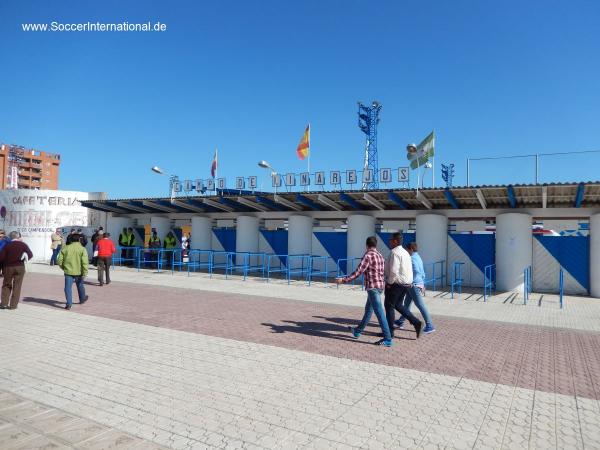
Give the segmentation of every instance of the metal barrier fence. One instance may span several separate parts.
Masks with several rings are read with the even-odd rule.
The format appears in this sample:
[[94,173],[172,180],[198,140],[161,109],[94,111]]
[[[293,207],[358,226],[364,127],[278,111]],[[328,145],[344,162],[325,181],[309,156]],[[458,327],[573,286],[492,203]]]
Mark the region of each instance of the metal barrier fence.
[[123,263],[131,262],[131,265],[137,266],[137,261],[139,257],[139,252],[143,247],[128,247],[116,246],[116,253],[112,257],[112,265],[117,266],[115,265],[121,266],[125,264]]
[[308,284],[310,285],[313,279],[317,277],[324,278],[324,283],[327,285],[330,274],[337,274],[337,268],[330,270],[329,265],[330,262],[334,262],[333,258],[325,256],[318,256],[312,255],[310,258],[310,267]]
[[527,304],[529,298],[529,295],[532,291],[531,274],[532,268],[531,266],[527,266],[524,270],[524,282],[523,286],[524,294],[524,305],[528,305]]
[[[432,289],[435,290],[436,286],[436,281],[441,280],[441,287],[445,286],[445,277],[446,279],[445,270],[445,266],[446,260],[441,260],[435,262],[424,264],[424,269],[430,266],[432,267],[431,272],[431,278],[423,280],[426,287],[430,282],[432,285]],[[439,274],[440,275],[436,276],[436,267],[439,266]]]
[[288,255],[287,262],[287,280],[288,284],[293,280],[293,275],[299,275],[304,278],[304,281],[309,282],[310,274],[310,263],[311,255]]
[[491,295],[492,292],[495,292],[496,288],[496,264],[492,264],[484,267],[484,302],[487,302],[487,297]]
[[272,274],[280,273],[285,274],[286,280],[288,277],[288,255],[267,254],[266,273],[266,278],[269,283]]
[[[338,278],[350,275],[355,271],[358,266],[360,262],[361,258],[341,258],[343,259],[338,259],[337,264],[337,272],[336,277]],[[362,275],[351,281],[351,285],[355,285],[358,280],[364,287],[364,276]],[[345,270],[342,270],[342,263],[344,263],[346,268]],[[338,290],[340,285],[337,285]]]
[[264,278],[265,270],[265,253],[239,252],[229,252],[227,256],[226,277],[233,274],[233,273],[241,270],[243,277],[244,282],[250,272],[261,272],[261,277]]
[[191,271],[197,272],[195,271],[206,268],[208,272],[211,279],[212,278],[213,268],[213,258],[214,252],[211,250],[207,250],[193,249],[188,251],[188,257],[189,259],[187,265],[188,277]]
[[560,309],[563,309],[564,305],[564,270],[561,266],[559,272],[559,299]]
[[451,299],[455,299],[454,298],[455,287],[458,287],[458,293],[462,295],[462,287],[463,283],[462,272],[462,267],[465,263],[457,261],[453,263],[452,275],[451,280]]

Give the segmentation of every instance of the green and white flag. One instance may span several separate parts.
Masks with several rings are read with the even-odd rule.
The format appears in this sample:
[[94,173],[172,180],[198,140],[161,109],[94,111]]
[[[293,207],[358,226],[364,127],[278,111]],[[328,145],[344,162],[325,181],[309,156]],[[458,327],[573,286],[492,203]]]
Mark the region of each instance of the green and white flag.
[[417,146],[416,151],[407,153],[407,159],[411,161],[410,166],[413,170],[423,165],[428,162],[429,158],[434,156],[434,151],[435,139],[434,130]]

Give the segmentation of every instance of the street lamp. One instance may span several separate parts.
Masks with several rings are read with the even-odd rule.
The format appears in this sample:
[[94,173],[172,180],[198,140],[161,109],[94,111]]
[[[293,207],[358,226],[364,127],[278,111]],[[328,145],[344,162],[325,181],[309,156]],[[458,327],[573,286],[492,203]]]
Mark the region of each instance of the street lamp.
[[[278,175],[277,171],[266,161],[264,160],[262,160],[258,162],[258,166],[265,169],[270,169],[271,171],[271,176],[272,178]],[[275,194],[277,194],[277,185],[275,182]]]
[[160,175],[169,176],[170,190],[169,194],[170,196],[171,204],[173,201],[173,199],[175,195],[174,189],[175,187],[175,183],[179,181],[178,176],[176,175],[170,175],[164,172],[161,168],[157,166],[152,166],[151,171],[155,173]]

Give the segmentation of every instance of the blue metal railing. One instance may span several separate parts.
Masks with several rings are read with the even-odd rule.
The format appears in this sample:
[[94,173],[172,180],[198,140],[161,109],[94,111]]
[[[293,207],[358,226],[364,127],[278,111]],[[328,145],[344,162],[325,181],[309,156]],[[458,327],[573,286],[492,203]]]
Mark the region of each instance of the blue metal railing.
[[164,255],[159,248],[141,248],[139,251],[139,255],[137,259],[137,271],[139,272],[142,267],[145,268],[149,266],[152,267],[154,266],[159,273],[162,266],[161,259]]
[[214,251],[212,258],[212,271],[223,269],[224,273],[227,280],[228,275],[229,255],[233,252],[221,251]]
[[280,273],[285,274],[286,279],[288,279],[288,255],[284,255],[268,254],[266,262],[266,278],[268,283],[273,274]]
[[212,278],[213,268],[213,257],[214,251],[208,250],[193,249],[188,251],[189,262],[187,263],[188,275],[189,277],[191,269],[195,272],[196,270],[207,269],[210,277]]
[[[342,258],[337,260],[337,271],[336,278],[347,276],[353,273],[358,266],[362,258]],[[364,287],[364,276],[362,275],[351,281],[351,284],[354,285],[358,282]],[[342,269],[342,264],[346,265],[345,266],[345,270]],[[338,290],[340,285],[337,285]]]
[[463,283],[462,272],[462,267],[465,263],[457,261],[453,264],[451,283],[451,299],[454,299],[455,286],[459,294],[462,294],[462,287]]
[[123,263],[130,262],[136,267],[138,263],[139,253],[141,247],[128,247],[116,246],[116,253],[112,257],[112,264],[115,265],[122,266]]
[[288,255],[287,262],[287,281],[289,285],[292,280],[294,275],[300,275],[300,279],[309,282],[310,274],[310,263],[311,255]]
[[493,291],[495,294],[496,286],[496,264],[492,264],[484,267],[484,302],[486,302],[488,297]]
[[265,253],[243,252],[229,252],[227,256],[226,276],[231,275],[235,272],[241,272],[243,276],[243,280],[245,281],[249,273],[254,272],[260,272],[263,279],[265,275]]
[[529,295],[532,291],[531,274],[531,270],[532,270],[531,266],[527,266],[524,270],[524,281],[523,285],[524,297],[524,305],[528,305],[527,304],[529,298]]
[[[435,262],[424,264],[425,271],[427,274],[427,267],[431,266],[431,278],[423,280],[426,287],[430,282],[432,285],[432,290],[435,290],[436,286],[436,281],[440,280],[442,288],[445,284],[445,266],[446,260],[441,260]],[[438,275],[436,277],[436,267],[438,268],[437,271]]]
[[337,274],[337,269],[330,269],[330,262],[333,262],[333,259],[327,256],[317,256],[313,255],[310,257],[309,284],[309,286],[314,278],[319,277],[323,278],[326,285],[331,274]]
[[561,266],[559,272],[559,299],[560,309],[563,309],[564,305],[564,270]]

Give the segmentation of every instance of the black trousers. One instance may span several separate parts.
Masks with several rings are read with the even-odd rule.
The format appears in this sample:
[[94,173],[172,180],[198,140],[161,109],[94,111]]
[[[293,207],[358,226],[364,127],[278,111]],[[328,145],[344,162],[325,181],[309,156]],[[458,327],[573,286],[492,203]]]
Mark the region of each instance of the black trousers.
[[421,321],[409,311],[411,310],[404,307],[404,298],[408,293],[410,287],[397,284],[393,285],[386,285],[385,292],[385,298],[384,305],[389,328],[393,337],[394,331],[395,311],[397,311],[415,327]]

